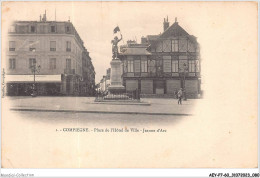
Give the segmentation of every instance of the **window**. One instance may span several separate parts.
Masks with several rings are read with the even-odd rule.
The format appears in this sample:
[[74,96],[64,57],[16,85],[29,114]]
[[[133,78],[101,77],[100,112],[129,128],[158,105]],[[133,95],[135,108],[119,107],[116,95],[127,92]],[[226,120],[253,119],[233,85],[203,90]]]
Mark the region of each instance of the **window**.
[[189,72],[195,72],[195,61],[194,60],[190,60],[189,63]]
[[133,68],[133,60],[128,60],[128,65],[127,63],[128,68],[128,72],[133,72],[134,71]]
[[169,72],[167,73],[171,72],[171,56],[163,56],[163,72]]
[[9,69],[15,69],[15,67],[16,63],[15,58],[10,58],[9,61]]
[[30,30],[31,30],[32,33],[36,32],[36,30],[35,26],[31,26]]
[[178,52],[178,48],[179,48],[178,44],[178,40],[172,40],[172,52]]
[[123,65],[123,73],[126,73],[127,71],[127,62],[128,61],[124,60]]
[[34,58],[30,58],[29,61],[29,68],[31,68],[36,65],[36,59]]
[[56,58],[51,58],[50,61],[50,69],[56,69]]
[[50,41],[50,51],[56,51],[56,41]]
[[68,26],[67,25],[66,30],[67,33],[70,32],[70,27]]
[[134,59],[134,72],[136,73],[140,73],[141,72],[140,59],[136,59],[135,61]]
[[156,71],[155,62],[155,60],[149,60],[148,63],[148,72],[153,73],[157,72]]
[[29,41],[29,51],[35,51],[36,49],[36,45],[34,41]]
[[163,61],[159,56],[156,61],[156,71],[158,75],[161,75],[163,66]]
[[71,51],[71,42],[70,41],[66,41],[66,51],[69,52]]
[[66,59],[66,69],[71,69],[71,59]]
[[196,60],[196,67],[195,65],[196,69],[195,67],[196,72],[200,72],[200,69],[199,60]]
[[176,72],[175,73],[179,71],[178,68],[178,60],[172,60],[172,72]]
[[147,72],[147,60],[141,60],[141,72]]
[[15,41],[9,41],[9,51],[15,51]]
[[54,25],[52,26],[51,27],[51,32],[56,32],[56,29]]

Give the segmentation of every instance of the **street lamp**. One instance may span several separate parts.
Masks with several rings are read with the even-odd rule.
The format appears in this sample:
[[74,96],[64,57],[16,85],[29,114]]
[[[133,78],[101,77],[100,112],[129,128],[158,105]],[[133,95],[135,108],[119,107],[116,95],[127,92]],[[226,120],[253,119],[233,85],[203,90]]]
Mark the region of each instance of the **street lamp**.
[[33,88],[32,86],[33,91],[31,95],[32,97],[36,97],[37,96],[36,89],[35,84],[36,86],[35,82],[35,78],[36,72],[39,73],[41,68],[41,66],[40,65],[36,66],[36,62],[35,61],[31,67],[30,67],[34,77],[33,84]]
[[180,69],[179,67],[179,73],[181,80],[182,85],[183,83],[182,89],[183,87],[184,100],[187,100],[186,94],[185,83],[186,78],[186,74],[188,70],[188,65],[187,67],[186,63],[183,64],[183,69]]

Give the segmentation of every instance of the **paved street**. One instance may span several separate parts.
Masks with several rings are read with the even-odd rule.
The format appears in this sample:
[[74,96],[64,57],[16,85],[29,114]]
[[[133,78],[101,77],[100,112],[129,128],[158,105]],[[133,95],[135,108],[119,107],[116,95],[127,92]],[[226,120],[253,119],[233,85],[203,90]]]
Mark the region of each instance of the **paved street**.
[[[194,105],[201,100],[191,100],[183,101],[183,105],[178,105],[176,99],[141,99],[142,102],[149,103],[151,104],[149,106],[143,105],[121,105],[117,103],[113,104],[107,104],[94,103],[95,97],[5,97],[2,101],[7,110],[5,113],[12,113],[19,117],[21,117],[25,120],[32,121],[36,121],[46,123],[65,124],[67,123],[80,125],[84,124],[96,126],[105,125],[112,125],[110,126],[118,125],[137,126],[146,125],[144,126],[153,125],[162,125],[166,126],[177,122],[182,119],[192,117]],[[8,110],[11,109],[11,112]]]
[[125,113],[123,112],[134,113],[146,113],[169,114],[182,114],[180,115],[193,114],[192,109],[198,100],[191,100],[183,101],[183,105],[178,105],[176,99],[151,99],[145,98],[140,100],[146,103],[150,103],[150,106],[130,105],[123,105],[119,103],[110,104],[108,103],[102,103],[94,102],[95,97],[34,97],[36,98],[28,97],[7,97],[3,99],[9,103],[10,103],[10,108],[17,109],[26,109],[31,110],[29,109],[44,110],[54,110],[58,111],[62,110],[64,111],[68,110],[81,111],[98,112],[102,113],[111,112],[117,113],[118,112]]

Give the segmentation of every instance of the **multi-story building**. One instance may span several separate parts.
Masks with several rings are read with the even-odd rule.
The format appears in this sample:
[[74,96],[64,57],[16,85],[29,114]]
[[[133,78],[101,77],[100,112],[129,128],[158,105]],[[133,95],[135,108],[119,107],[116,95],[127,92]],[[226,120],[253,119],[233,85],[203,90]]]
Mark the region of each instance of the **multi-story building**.
[[82,68],[83,74],[82,72],[83,78],[83,82],[82,80],[80,90],[81,95],[85,95],[92,96],[95,94],[95,74],[94,65],[93,67],[91,56],[90,58],[89,53],[86,49],[83,51],[82,62]]
[[[54,21],[47,21],[45,13],[39,21],[15,21],[9,30],[8,36],[9,46],[7,49],[7,57],[5,82],[7,82],[7,95],[30,95],[34,78],[38,95],[84,95],[93,94],[95,77],[95,72],[88,52],[85,48],[83,42],[72,23],[69,21],[62,22]],[[34,69],[37,69],[34,76]]]
[[106,79],[105,77],[106,81],[106,86],[105,91],[108,92],[108,88],[111,84],[111,78],[110,80],[111,74],[111,68],[108,68],[106,72]]
[[188,34],[178,23],[176,18],[174,23],[169,27],[168,17],[164,21],[163,26],[164,32],[158,35],[149,35],[146,37],[142,37],[141,44],[138,44],[134,41],[128,41],[127,44],[120,47],[120,53],[119,57],[123,63],[123,84],[126,88],[126,92],[139,89],[142,94],[173,94],[181,88],[185,89],[185,93],[188,98],[197,98],[201,91],[200,86],[201,85],[200,78],[200,50],[199,45],[195,36]]
[[100,81],[97,86],[97,89],[98,93],[108,93],[108,87],[109,87],[111,83],[110,78],[111,72],[111,68],[108,68],[106,71],[106,75],[103,75],[102,79]]

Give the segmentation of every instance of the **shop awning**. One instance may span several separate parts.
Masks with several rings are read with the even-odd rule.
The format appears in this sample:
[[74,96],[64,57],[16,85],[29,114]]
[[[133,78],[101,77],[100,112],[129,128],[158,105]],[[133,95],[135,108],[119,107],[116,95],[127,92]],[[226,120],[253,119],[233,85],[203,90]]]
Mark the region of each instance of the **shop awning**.
[[[11,83],[12,82],[17,83],[21,83],[25,82],[26,83],[30,83],[34,81],[34,76],[32,75],[6,75],[4,81],[7,82]],[[61,75],[35,75],[35,79],[36,83],[42,82],[41,83],[45,82],[52,83],[56,83],[61,82]]]

